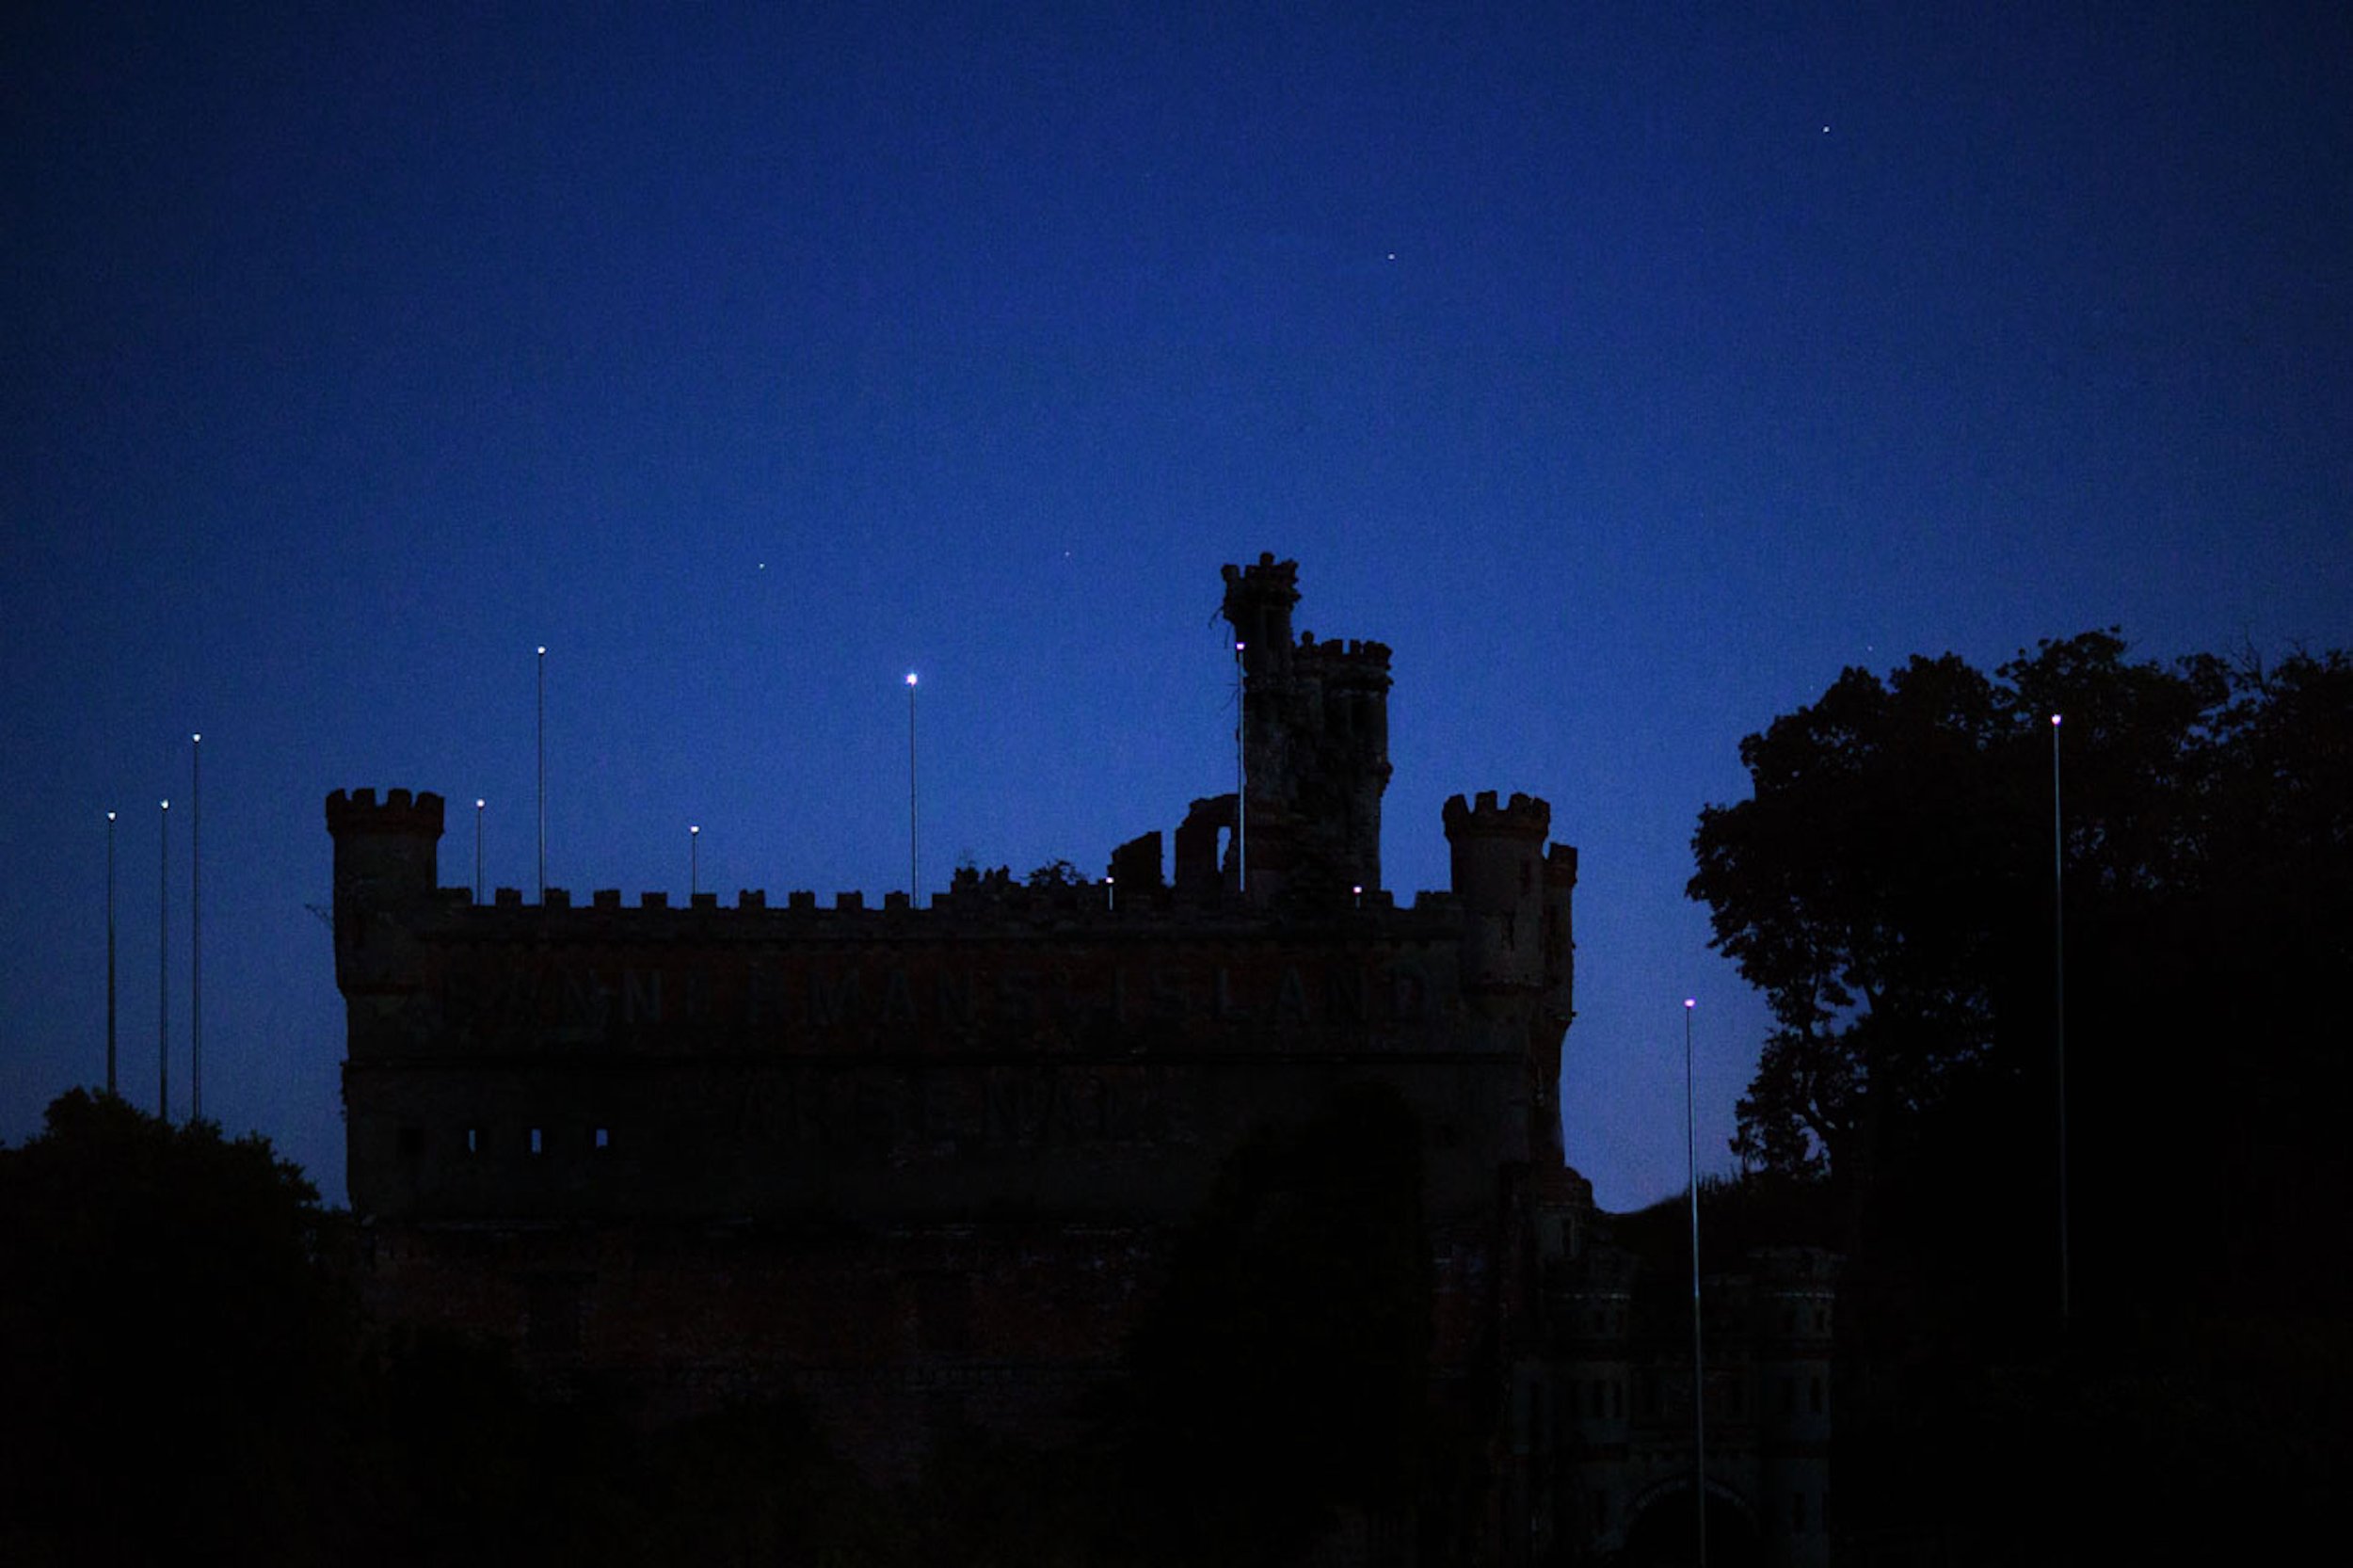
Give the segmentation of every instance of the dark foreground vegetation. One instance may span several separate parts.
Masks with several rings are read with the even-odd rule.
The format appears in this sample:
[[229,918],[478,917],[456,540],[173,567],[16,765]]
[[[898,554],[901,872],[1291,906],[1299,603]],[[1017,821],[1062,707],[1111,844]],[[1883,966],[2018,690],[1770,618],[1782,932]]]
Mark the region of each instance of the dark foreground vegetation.
[[[1849,1257],[1840,1301],[1833,1469],[1841,1557],[1849,1561],[2230,1560],[2319,1518],[2353,1467],[2353,1169],[2344,1128],[2353,1102],[2353,663],[2342,655],[2140,664],[2109,633],[2046,644],[1988,676],[1955,659],[1915,659],[1885,679],[1849,669],[1819,698],[1743,743],[1753,798],[1702,815],[1691,894],[1711,906],[1717,943],[1769,999],[1777,1026],[1739,1114],[1737,1150],[1755,1175],[1708,1194],[1722,1242],[1806,1229]],[[2065,1227],[2062,1318],[2058,952],[2064,940]],[[2055,862],[2052,713],[2057,712],[2061,849]]]
[[45,1133],[0,1157],[0,1563],[240,1560],[275,1563],[800,1563],[839,1565],[1276,1563],[1296,1560],[1345,1509],[1394,1511],[1401,1496],[1436,1499],[1415,1518],[1429,1561],[1459,1560],[1460,1525],[1443,1504],[1472,1490],[1427,1406],[1431,1282],[1419,1212],[1420,1154],[1411,1112],[1389,1091],[1337,1094],[1320,1116],[1245,1142],[1180,1244],[1164,1294],[1139,1332],[1124,1375],[1103,1392],[1087,1442],[1041,1453],[969,1436],[948,1442],[917,1485],[881,1490],[842,1464],[791,1405],[748,1406],[649,1433],[588,1388],[552,1397],[492,1349],[373,1329],[356,1309],[347,1217],[322,1210],[308,1181],[258,1137],[226,1142],[211,1124],[169,1127],[120,1100],[73,1091],[51,1105]]

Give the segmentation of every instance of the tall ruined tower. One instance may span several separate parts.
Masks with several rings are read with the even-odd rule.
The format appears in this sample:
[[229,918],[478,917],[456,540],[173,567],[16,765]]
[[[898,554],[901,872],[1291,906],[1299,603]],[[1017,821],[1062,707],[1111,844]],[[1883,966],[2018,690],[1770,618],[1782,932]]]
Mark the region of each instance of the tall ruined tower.
[[1225,566],[1224,616],[1232,626],[1241,659],[1249,898],[1254,902],[1335,902],[1380,888],[1381,802],[1392,771],[1386,748],[1390,648],[1375,641],[1317,642],[1311,632],[1293,637],[1290,614],[1298,600],[1296,561],[1276,562],[1270,552],[1251,567]]

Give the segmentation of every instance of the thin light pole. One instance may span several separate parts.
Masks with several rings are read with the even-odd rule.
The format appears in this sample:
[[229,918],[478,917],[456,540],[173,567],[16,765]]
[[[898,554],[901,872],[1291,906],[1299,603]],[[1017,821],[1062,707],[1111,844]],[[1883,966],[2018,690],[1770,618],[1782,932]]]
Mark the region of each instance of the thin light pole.
[[2068,1156],[2065,1054],[2064,954],[2063,950],[2063,839],[2059,738],[2062,715],[2056,712],[2051,715],[2054,878],[2055,1044],[2058,1143],[2058,1188],[2059,1304],[2062,1332],[2070,1326],[2072,1316],[2071,1249],[2069,1232]]
[[690,824],[688,831],[690,840],[690,903],[698,891],[698,852],[699,825]]
[[117,974],[116,872],[115,843],[117,813],[109,809],[106,814],[106,982],[107,985],[105,1078],[106,1092],[111,1096],[117,1095]]
[[487,805],[486,799],[478,797],[476,803],[476,824],[473,889],[474,902],[477,905],[482,903],[484,888],[484,816]]
[[200,732],[192,734],[191,861],[191,1016],[190,1026],[192,1063],[191,1082],[191,1122],[201,1120],[201,963],[200,926]]
[[159,822],[159,997],[158,1018],[159,1117],[168,1122],[168,799],[160,802]]
[[545,667],[546,647],[540,644],[536,647],[537,662],[537,879],[539,901],[543,904],[547,883],[545,869],[546,810],[545,738]]
[[1238,873],[1238,893],[1246,901],[1247,893],[1247,775],[1246,753],[1246,683],[1245,643],[1238,639],[1234,645],[1235,655],[1237,724],[1236,728],[1237,798],[1236,853]]
[[1700,1568],[1705,1568],[1707,1558],[1705,1509],[1707,1502],[1704,1408],[1704,1354],[1701,1286],[1699,1212],[1696,1163],[1695,1077],[1693,1068],[1692,1018],[1696,1000],[1688,998],[1684,1001],[1686,1024],[1687,1151],[1691,1253],[1691,1296],[1694,1370],[1692,1399],[1697,1557]]
[[920,907],[920,878],[917,728],[917,701],[918,675],[911,671],[905,677],[908,698],[909,848],[910,857],[910,902],[912,906]]

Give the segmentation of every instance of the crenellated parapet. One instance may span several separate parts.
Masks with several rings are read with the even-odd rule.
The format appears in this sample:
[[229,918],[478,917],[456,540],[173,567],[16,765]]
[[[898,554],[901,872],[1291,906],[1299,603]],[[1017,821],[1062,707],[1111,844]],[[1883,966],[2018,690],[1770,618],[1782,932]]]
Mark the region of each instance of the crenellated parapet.
[[1460,794],[1449,798],[1442,809],[1442,819],[1450,842],[1473,836],[1541,841],[1550,826],[1550,806],[1545,800],[1514,792],[1506,803],[1498,806],[1498,792],[1480,792],[1473,800]]
[[444,829],[444,798],[431,791],[413,793],[406,788],[389,789],[380,802],[375,790],[365,788],[349,792],[335,790],[326,799],[325,810],[329,834],[339,839],[346,834],[418,838],[436,842]]
[[1369,639],[1328,639],[1320,642],[1312,632],[1302,632],[1295,651],[1295,665],[1331,683],[1351,682],[1380,685],[1385,690],[1388,682],[1392,651],[1387,645]]

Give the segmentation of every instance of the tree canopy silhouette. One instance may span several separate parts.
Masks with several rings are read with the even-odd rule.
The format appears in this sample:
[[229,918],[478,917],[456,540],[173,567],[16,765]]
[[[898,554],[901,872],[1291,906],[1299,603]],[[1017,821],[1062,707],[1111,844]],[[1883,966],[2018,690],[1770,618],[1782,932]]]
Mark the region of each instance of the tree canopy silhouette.
[[[2353,1304],[2353,1269],[2338,1214],[2353,1193],[2338,1125],[2352,1087],[2338,1000],[2353,971],[2353,661],[2341,653],[2137,662],[2113,632],[2040,645],[1988,675],[1953,657],[1914,659],[1885,676],[1846,669],[1821,696],[1742,742],[1752,796],[1701,813],[1689,893],[1710,906],[1715,942],[1767,996],[1773,1024],[1739,1113],[1736,1150],[1774,1174],[1829,1177],[1843,1221],[1837,1468],[1849,1528],[1943,1531],[1938,1551],[2017,1550],[1982,1499],[2051,1519],[2035,1549],[2222,1550],[2258,1519],[2294,1517],[2350,1453],[2344,1307]],[[2181,1472],[2193,1454],[2202,1487],[2156,1514],[2139,1494],[2149,1475]],[[2057,938],[2064,935],[2066,1198],[2060,1202]],[[2057,1334],[2061,1208],[2074,1294],[2069,1333]],[[2054,840],[2053,713],[2058,725],[2060,836]],[[2054,872],[2062,873],[2064,927],[2055,931]]]
[[2211,1101],[2219,1082],[2260,1099],[2307,1067],[2322,1019],[2307,999],[2353,972],[2353,666],[2342,653],[2295,655],[2271,667],[2201,654],[2168,666],[2130,660],[2114,632],[2090,632],[2024,654],[1988,676],[1955,657],[1915,658],[1885,678],[1848,668],[1820,697],[1742,742],[1752,798],[1702,811],[1690,894],[1710,905],[1715,942],[1767,996],[1775,1024],[1738,1116],[1737,1153],[1775,1170],[1828,1169],[1861,1183],[1942,1111],[2047,1077],[2056,1041],[2052,721],[2058,726],[2070,1036],[2097,1080],[2123,1033],[2135,1036],[2129,1097],[2154,1146],[2179,1151],[2202,1142],[2146,1091],[2165,1079],[2199,1081],[2197,1115],[2260,1136]]
[[332,1539],[333,1528],[304,1517],[324,1489],[303,1484],[340,1453],[350,1407],[354,1310],[324,1254],[331,1239],[313,1188],[259,1136],[228,1141],[211,1122],[174,1128],[113,1097],[75,1090],[51,1104],[41,1134],[0,1160],[0,1426],[10,1459],[0,1470],[0,1514],[18,1560],[40,1560],[50,1544],[113,1542],[97,1555],[197,1551],[207,1541],[266,1549],[281,1528],[303,1540]]

